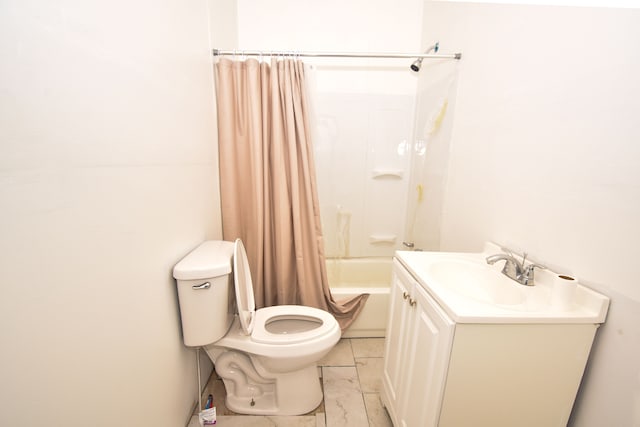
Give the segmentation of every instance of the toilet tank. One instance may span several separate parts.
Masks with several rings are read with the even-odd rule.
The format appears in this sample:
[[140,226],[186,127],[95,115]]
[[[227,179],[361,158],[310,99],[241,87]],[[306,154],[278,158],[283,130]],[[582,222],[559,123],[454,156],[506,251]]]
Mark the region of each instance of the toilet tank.
[[173,275],[177,282],[179,304],[184,344],[191,347],[204,346],[215,342],[222,338],[228,331],[233,319],[234,305],[234,291],[233,286],[232,263],[234,243],[225,241],[205,241],[176,264],[173,270]]

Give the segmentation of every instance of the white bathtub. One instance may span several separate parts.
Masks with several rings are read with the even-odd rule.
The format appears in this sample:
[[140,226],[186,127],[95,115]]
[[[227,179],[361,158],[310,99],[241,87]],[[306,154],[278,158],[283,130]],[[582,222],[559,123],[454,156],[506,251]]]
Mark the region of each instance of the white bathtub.
[[358,317],[350,327],[343,332],[343,337],[384,337],[388,317],[392,262],[392,258],[372,258],[327,259],[326,263],[329,282],[332,294],[336,301],[364,293],[370,294],[366,304]]

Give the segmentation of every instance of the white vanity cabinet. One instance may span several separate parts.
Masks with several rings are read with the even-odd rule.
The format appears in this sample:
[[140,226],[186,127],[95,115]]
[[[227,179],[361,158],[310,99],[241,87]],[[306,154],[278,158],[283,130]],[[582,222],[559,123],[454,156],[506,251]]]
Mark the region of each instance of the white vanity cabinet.
[[391,290],[391,307],[385,346],[383,376],[383,400],[396,426],[433,426],[437,425],[441,399],[427,397],[432,396],[441,396],[453,337],[454,324],[426,292],[395,259]]
[[391,308],[386,337],[384,359],[382,401],[396,427],[464,427],[468,426],[513,427],[544,427],[566,426],[584,370],[598,324],[593,323],[531,322],[509,322],[479,317],[461,322],[429,293],[421,278],[414,275],[396,258],[394,264],[391,292]]

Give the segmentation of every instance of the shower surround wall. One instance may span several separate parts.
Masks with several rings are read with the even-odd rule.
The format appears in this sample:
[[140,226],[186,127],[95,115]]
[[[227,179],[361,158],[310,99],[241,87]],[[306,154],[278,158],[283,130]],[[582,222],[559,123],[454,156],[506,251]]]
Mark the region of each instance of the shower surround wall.
[[[318,133],[316,140],[316,162],[324,231],[328,256],[391,256],[404,239],[409,171],[409,151],[411,144],[417,76],[409,71],[410,60],[312,59],[317,69],[315,86]],[[398,3],[381,0],[370,1],[360,0],[345,2],[338,0],[319,2],[238,0],[238,49],[329,51],[420,51],[422,1],[409,0]]]
[[400,247],[404,237],[407,188],[409,177],[409,167],[414,99],[410,96],[362,94],[333,94],[323,93],[316,98],[317,133],[314,143],[315,147],[319,197],[327,257],[346,257],[391,256],[394,250]]

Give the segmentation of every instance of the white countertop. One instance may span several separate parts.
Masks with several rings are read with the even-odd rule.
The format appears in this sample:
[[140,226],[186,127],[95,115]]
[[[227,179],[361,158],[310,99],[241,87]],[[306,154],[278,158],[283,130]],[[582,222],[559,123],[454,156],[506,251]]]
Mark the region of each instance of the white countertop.
[[[508,280],[500,282],[506,293],[517,296],[518,303],[504,304],[485,301],[456,290],[434,274],[433,266],[439,263],[463,262],[474,268],[487,268],[500,272],[504,263],[500,261],[493,265],[488,265],[485,260],[487,256],[501,252],[495,245],[487,244],[484,253],[423,252],[417,251],[397,251],[395,257],[410,273],[416,280],[441,306],[452,319],[459,323],[604,323],[609,305],[609,298],[578,283],[571,306],[567,309],[561,309],[550,304],[556,273],[548,270],[536,270],[534,286],[521,285],[501,274],[497,278],[503,277]],[[510,281],[514,288],[509,288]]]

